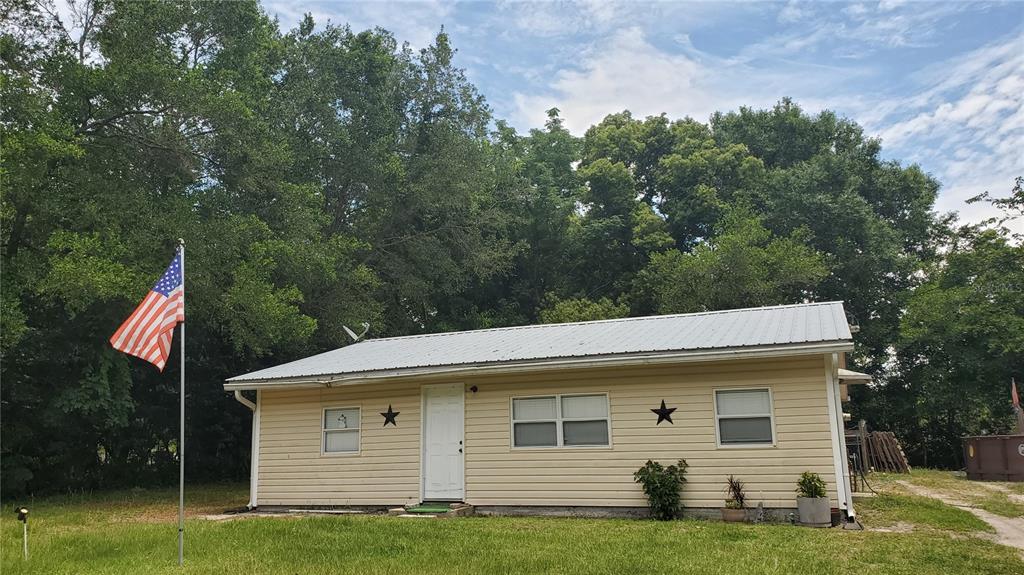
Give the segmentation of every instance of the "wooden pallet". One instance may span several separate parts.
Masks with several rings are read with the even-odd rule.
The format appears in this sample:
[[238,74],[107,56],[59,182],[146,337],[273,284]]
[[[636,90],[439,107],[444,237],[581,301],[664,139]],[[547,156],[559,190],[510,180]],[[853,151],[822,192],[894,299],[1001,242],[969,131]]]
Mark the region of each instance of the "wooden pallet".
[[899,473],[909,473],[911,469],[901,445],[892,432],[877,431],[868,433],[864,437],[864,445],[870,467],[875,471]]

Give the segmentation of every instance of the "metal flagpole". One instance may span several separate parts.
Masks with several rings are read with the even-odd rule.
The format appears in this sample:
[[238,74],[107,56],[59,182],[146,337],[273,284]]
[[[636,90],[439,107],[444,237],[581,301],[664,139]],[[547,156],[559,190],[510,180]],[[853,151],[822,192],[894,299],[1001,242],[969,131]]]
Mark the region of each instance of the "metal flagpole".
[[[183,320],[180,325],[180,413],[179,430],[180,434],[178,447],[179,461],[179,497],[178,520],[178,561],[179,567],[183,565],[184,502],[184,494],[185,462],[184,458],[185,428],[185,324]],[[185,244],[183,239],[179,238],[180,260],[182,282],[181,287],[183,299],[185,296]]]

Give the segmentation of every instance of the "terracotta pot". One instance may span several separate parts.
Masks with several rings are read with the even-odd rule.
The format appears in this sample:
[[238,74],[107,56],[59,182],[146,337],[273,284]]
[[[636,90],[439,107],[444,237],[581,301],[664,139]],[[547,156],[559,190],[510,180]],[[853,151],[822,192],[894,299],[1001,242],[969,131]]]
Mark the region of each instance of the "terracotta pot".
[[746,509],[740,508],[741,509],[731,508],[721,508],[722,519],[726,522],[743,522],[746,518]]
[[799,516],[799,521],[803,526],[820,527],[831,527],[831,510],[828,497],[816,498],[797,497],[797,504]]

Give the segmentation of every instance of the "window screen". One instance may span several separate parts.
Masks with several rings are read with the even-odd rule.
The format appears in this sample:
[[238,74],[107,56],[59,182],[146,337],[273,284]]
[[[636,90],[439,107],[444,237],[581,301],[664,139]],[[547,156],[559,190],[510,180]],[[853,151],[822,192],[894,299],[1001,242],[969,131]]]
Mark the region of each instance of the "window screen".
[[769,444],[774,443],[770,393],[768,389],[755,389],[751,390],[721,390],[715,392],[716,416],[720,445]]
[[359,452],[359,446],[360,412],[359,408],[342,408],[340,409],[325,409],[323,419],[323,449],[325,453]]
[[556,422],[536,422],[532,423],[514,423],[515,438],[515,446],[520,447],[557,446],[557,435]]

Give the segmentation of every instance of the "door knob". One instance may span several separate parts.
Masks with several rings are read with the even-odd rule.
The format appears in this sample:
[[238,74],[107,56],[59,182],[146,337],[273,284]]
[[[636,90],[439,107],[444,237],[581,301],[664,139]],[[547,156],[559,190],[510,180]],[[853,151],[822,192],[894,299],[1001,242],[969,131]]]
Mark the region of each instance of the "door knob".
[[463,453],[463,449],[460,447],[458,451],[460,452],[458,453]]

